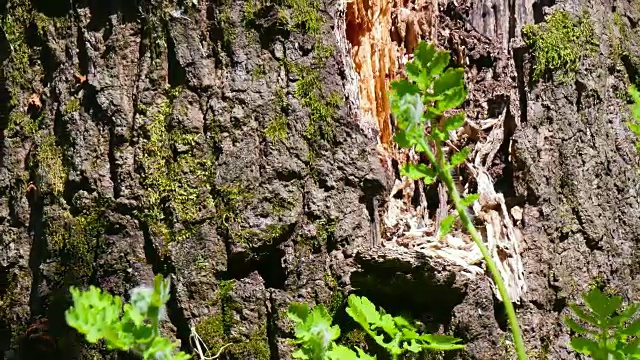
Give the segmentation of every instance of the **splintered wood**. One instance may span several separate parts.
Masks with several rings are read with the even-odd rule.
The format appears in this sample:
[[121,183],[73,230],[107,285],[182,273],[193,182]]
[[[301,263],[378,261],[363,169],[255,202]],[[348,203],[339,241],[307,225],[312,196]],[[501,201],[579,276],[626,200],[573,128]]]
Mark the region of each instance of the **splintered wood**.
[[[349,42],[354,68],[358,76],[360,108],[363,122],[377,125],[379,132],[379,148],[381,160],[392,170],[394,161],[399,168],[408,162],[416,163],[424,160],[412,150],[399,149],[392,141],[393,131],[387,94],[391,80],[404,76],[404,64],[412,59],[414,49],[422,39],[436,44],[438,8],[437,0],[347,0],[346,5],[346,37]],[[504,107],[497,117],[474,120],[467,118],[465,125],[451,134],[447,147],[449,154],[466,146],[474,146],[469,160],[461,166],[466,170],[464,176],[458,176],[458,187],[463,196],[469,192],[470,185],[474,185],[480,197],[469,210],[505,282],[512,301],[519,302],[526,290],[523,265],[520,254],[521,234],[512,222],[502,194],[496,192],[488,170],[505,139],[505,120],[509,104],[505,102]],[[429,187],[405,177],[396,178],[387,202],[382,224],[382,246],[389,248],[403,247],[424,253],[434,258],[441,259],[458,268],[457,272],[470,277],[486,274],[482,254],[459,223],[451,233],[439,239],[437,232],[439,221],[454,211],[441,183],[437,182]],[[468,64],[467,59],[462,59],[458,64]],[[500,295],[494,285],[494,292],[500,300]]]
[[402,67],[403,61],[413,50],[420,40],[426,38],[435,39],[437,4],[435,0],[351,0],[346,2],[346,36],[351,48],[351,55],[356,71],[359,76],[359,100],[363,121],[376,124],[379,131],[379,144],[386,149],[391,145],[393,135],[390,120],[390,111],[387,94],[391,80],[399,75],[398,70]]

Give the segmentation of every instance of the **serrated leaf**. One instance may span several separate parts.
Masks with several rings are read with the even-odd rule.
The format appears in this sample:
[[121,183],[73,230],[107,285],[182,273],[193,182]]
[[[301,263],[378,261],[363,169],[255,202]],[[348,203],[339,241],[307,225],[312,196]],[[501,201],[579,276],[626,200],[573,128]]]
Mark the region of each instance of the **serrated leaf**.
[[430,82],[428,78],[427,79],[427,74],[416,61],[412,61],[405,64],[405,71],[407,75],[407,78],[416,83],[421,90],[427,89]]
[[583,310],[578,306],[575,304],[570,304],[568,305],[572,311],[577,317],[586,322],[592,325],[597,326],[599,325],[599,320],[593,315],[590,312],[588,313]]
[[408,343],[404,343],[404,348],[414,353],[418,353],[422,351],[423,350],[423,346],[414,340],[410,341],[406,342]]
[[583,299],[590,309],[602,320],[606,319],[610,316],[617,310],[618,310],[622,303],[622,296],[614,296],[608,297],[603,294],[599,289],[594,287],[595,288],[590,289],[587,293],[583,295]]
[[608,323],[611,326],[618,327],[625,323],[625,322],[633,317],[640,307],[640,304],[633,304],[629,306],[622,310],[619,315],[611,318]]
[[591,333],[590,332],[590,331],[579,324],[572,319],[568,317],[564,317],[563,321],[570,329],[576,333],[581,334]]
[[372,356],[368,354],[358,347],[355,347],[357,353],[345,346],[341,345],[336,345],[326,354],[330,360],[376,360],[376,356]]
[[403,317],[401,316],[396,316],[395,318],[394,316],[394,321],[397,327],[401,329],[413,330],[415,329],[413,325]]
[[299,303],[295,302],[290,304],[287,313],[288,317],[297,323],[301,323],[305,321],[309,314],[309,306],[305,303]]
[[444,122],[443,128],[444,131],[449,132],[457,129],[463,125],[465,121],[465,114],[463,111],[452,116],[447,117]]
[[454,344],[458,343],[463,340],[449,335],[433,334],[425,334],[421,336],[422,339],[430,343],[436,344]]
[[348,297],[348,306],[345,311],[357,322],[366,329],[370,329],[370,324],[375,324],[379,323],[381,317],[374,304],[373,304],[365,297],[360,297],[353,294]]
[[380,328],[388,334],[391,338],[395,338],[395,337],[399,331],[393,318],[390,314],[386,314],[382,315],[379,322],[373,326],[371,327],[374,328]]
[[[399,80],[395,80],[390,83],[390,91],[389,96],[390,100],[396,100],[396,101],[407,95],[411,95],[420,94],[420,90],[418,86],[410,82],[405,79],[401,79]],[[393,101],[392,101],[392,106],[391,108],[395,113],[398,109],[393,107]]]
[[569,345],[574,350],[586,355],[591,355],[598,352],[600,346],[595,341],[581,337],[575,337],[571,339]]
[[446,95],[442,100],[437,101],[434,112],[441,114],[448,110],[456,108],[463,104],[467,96],[467,90],[463,87],[457,87],[448,90]]
[[464,85],[464,68],[450,68],[439,77],[435,81],[433,85],[433,92],[436,94],[445,94],[449,92],[453,89],[458,88]]
[[292,357],[298,359],[309,360],[310,358],[302,349],[298,349],[292,353]]
[[328,359],[335,360],[358,360],[359,358],[356,352],[345,346],[340,345],[332,346],[332,349],[328,351],[326,355],[327,355]]
[[471,206],[474,202],[480,198],[480,195],[475,193],[474,194],[470,194],[464,197],[461,201],[461,205],[464,207],[466,207]]
[[450,166],[453,167],[457,166],[461,164],[466,160],[469,155],[471,151],[471,147],[466,147],[461,150],[455,153],[451,156],[451,159]]
[[430,137],[434,140],[436,140],[440,142],[443,142],[449,139],[449,133],[442,130],[437,127],[431,128],[431,132]]
[[458,350],[463,349],[466,347],[464,345],[460,344],[448,344],[434,343],[430,343],[422,346],[426,349],[428,349],[438,351],[443,351]]
[[430,167],[425,164],[422,163],[418,164],[405,164],[400,170],[401,175],[406,176],[414,180],[424,179],[425,184],[430,184],[434,182],[437,175],[435,171]]
[[622,329],[624,330],[621,330],[621,333],[628,336],[640,336],[640,318],[636,319],[627,326]]
[[438,233],[438,237],[441,238],[448,234],[450,232],[453,225],[456,219],[456,215],[449,214],[448,216],[441,220]]
[[[625,354],[637,356],[640,356],[640,338],[636,338],[624,346],[622,350]],[[632,357],[633,360],[636,357]]]
[[402,131],[398,131],[394,136],[394,141],[402,148],[411,148],[413,145],[412,141],[408,138],[406,132]]

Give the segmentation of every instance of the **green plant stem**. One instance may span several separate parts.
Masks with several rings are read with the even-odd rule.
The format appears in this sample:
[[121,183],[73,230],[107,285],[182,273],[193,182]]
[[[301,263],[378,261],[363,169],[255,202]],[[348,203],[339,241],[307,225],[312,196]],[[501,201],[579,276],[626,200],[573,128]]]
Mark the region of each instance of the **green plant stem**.
[[463,224],[480,250],[485,260],[503,300],[513,336],[516,350],[519,360],[526,360],[527,357],[521,330],[517,319],[513,305],[498,269],[480,235],[473,224],[465,208],[462,204],[462,200],[451,175],[450,168],[446,163],[440,142],[435,143],[439,154],[439,159],[437,159],[423,138],[419,140],[429,160],[433,164],[438,164],[437,168],[438,176],[445,184],[452,199]]

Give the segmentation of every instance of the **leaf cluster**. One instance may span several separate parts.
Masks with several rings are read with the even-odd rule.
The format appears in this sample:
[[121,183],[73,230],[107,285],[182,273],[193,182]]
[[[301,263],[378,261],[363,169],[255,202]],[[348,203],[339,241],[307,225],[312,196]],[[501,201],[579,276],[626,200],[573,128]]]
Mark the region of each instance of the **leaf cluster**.
[[358,322],[367,333],[394,358],[408,351],[415,353],[419,353],[425,350],[437,350],[435,351],[463,349],[465,345],[457,344],[462,340],[446,335],[439,335],[423,333],[419,333],[415,326],[401,316],[392,316],[386,313],[381,308],[379,312],[375,305],[365,297],[359,297],[352,294],[348,299],[347,313],[357,322]]
[[[464,345],[458,344],[461,340],[450,336],[426,334],[420,333],[409,321],[399,316],[393,317],[382,310],[378,311],[375,305],[365,297],[361,297],[351,294],[348,299],[347,313],[383,348],[395,359],[408,351],[415,353],[419,353],[425,350],[451,350],[464,348]],[[307,304],[294,303],[289,306],[288,315],[296,324],[295,329],[296,338],[294,342],[300,346],[293,354],[293,358],[308,360],[355,360],[359,359],[372,360],[377,358],[368,354],[358,347],[354,350],[346,346],[334,343],[340,336],[340,327],[332,324],[332,318],[323,305],[318,305],[310,310]]]
[[640,307],[640,303],[635,303],[623,308],[621,296],[607,295],[603,294],[596,286],[581,295],[587,307],[581,307],[575,304],[568,305],[579,322],[569,317],[564,317],[564,323],[579,336],[571,337],[570,346],[573,350],[591,357],[596,360],[623,360],[640,359],[640,319],[636,316]]
[[[392,111],[396,117],[398,124],[398,130],[394,138],[398,145],[405,148],[409,148],[415,145],[418,151],[424,152],[428,147],[425,140],[446,141],[449,137],[449,132],[463,125],[465,120],[464,113],[459,113],[452,116],[444,116],[445,112],[462,105],[467,95],[467,91],[464,85],[464,68],[450,68],[446,69],[450,61],[449,52],[436,50],[435,45],[421,42],[417,47],[412,61],[406,64],[407,79],[394,80],[391,84],[390,101]],[[424,130],[428,124],[431,129],[430,134],[426,138]],[[429,174],[425,174],[425,180],[429,179]]]
[[353,360],[360,359],[371,360],[376,358],[368,355],[361,348],[356,348],[357,353],[345,346],[334,343],[340,337],[340,329],[338,325],[332,325],[332,317],[323,305],[316,305],[311,310],[306,303],[292,303],[288,310],[288,317],[296,323],[295,328],[295,332],[296,338],[293,342],[299,345],[299,349],[292,354],[294,358],[306,360]]
[[73,299],[73,304],[65,313],[67,324],[85,335],[86,340],[91,343],[96,343],[103,340],[109,350],[131,351],[141,356],[146,360],[187,360],[191,358],[188,354],[181,352],[175,352],[176,345],[160,334],[159,323],[165,316],[164,306],[169,299],[170,280],[157,275],[155,279],[153,288],[146,286],[140,286],[133,289],[130,294],[130,302],[125,304],[119,296],[114,296],[94,286],[90,286],[88,290],[80,290],[74,287],[69,288]]
[[[407,79],[394,80],[391,84],[390,101],[392,110],[397,120],[397,129],[394,140],[403,148],[415,148],[417,152],[426,153],[432,165],[422,164],[405,164],[400,173],[416,180],[421,179],[427,184],[433,183],[437,177],[450,177],[450,170],[462,164],[472,149],[466,147],[452,154],[448,160],[444,155],[442,145],[449,138],[449,134],[464,124],[465,120],[464,111],[449,116],[445,113],[463,104],[468,94],[464,84],[464,69],[448,67],[450,60],[450,53],[436,49],[435,45],[421,42],[417,47],[412,61],[406,64]],[[444,236],[450,231],[456,219],[455,215],[449,215],[440,223],[439,236]],[[471,194],[462,200],[462,206],[468,206],[478,199],[478,194]],[[428,127],[430,132],[424,133]]]

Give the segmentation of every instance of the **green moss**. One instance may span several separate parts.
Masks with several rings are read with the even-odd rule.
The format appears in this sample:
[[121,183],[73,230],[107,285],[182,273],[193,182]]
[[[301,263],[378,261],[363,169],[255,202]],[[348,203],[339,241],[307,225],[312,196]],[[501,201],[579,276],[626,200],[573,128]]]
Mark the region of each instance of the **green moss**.
[[274,118],[270,120],[264,132],[266,137],[272,141],[278,141],[276,140],[284,141],[286,138],[288,130],[287,131],[288,119],[283,115],[278,113]]
[[237,32],[232,22],[231,11],[230,6],[225,6],[220,14],[220,22],[224,35],[224,42],[226,46],[230,46],[236,38]]
[[228,354],[230,358],[247,358],[265,360],[270,359],[270,352],[266,330],[264,326],[249,335],[248,338],[235,336],[233,335],[232,330],[237,323],[233,316],[233,311],[241,311],[237,303],[233,301],[231,294],[235,285],[233,280],[228,281],[221,281],[218,289],[218,293],[213,304],[219,307],[220,311],[217,315],[204,319],[196,325],[196,331],[206,345],[209,350],[204,356],[215,356],[222,347],[228,344],[232,344],[224,349],[223,353]]
[[215,189],[215,195],[214,204],[216,211],[216,217],[218,227],[229,229],[233,225],[239,222],[243,204],[247,200],[251,199],[254,196],[244,190],[243,186],[235,184],[237,185],[222,186]]
[[66,211],[62,217],[56,217],[47,222],[47,227],[45,231],[45,235],[49,249],[58,260],[60,279],[68,283],[85,283],[94,271],[96,250],[99,245],[99,240],[106,230],[107,221],[103,215],[104,210],[107,205],[107,200],[101,200],[85,210],[79,215],[74,217]]
[[266,327],[262,327],[253,333],[251,335],[245,342],[237,343],[229,347],[229,352],[233,354],[235,358],[245,359],[268,360],[270,359],[270,349],[267,336]]
[[9,117],[6,130],[9,136],[14,136],[21,129],[27,136],[34,137],[37,133],[44,119],[44,111],[37,119],[32,119],[29,115],[22,112],[17,109],[13,109],[9,114]]
[[73,113],[78,112],[80,109],[80,100],[75,97],[71,97],[67,102],[64,107],[62,111],[63,115],[69,115]]
[[6,317],[13,308],[21,302],[16,296],[18,288],[18,281],[16,273],[10,273],[7,277],[4,284],[5,288],[0,296],[0,316]]
[[42,30],[49,22],[47,18],[41,14],[37,13],[29,0],[8,0],[6,7],[6,14],[0,18],[0,25],[6,37],[10,50],[9,57],[2,68],[12,96],[10,103],[11,107],[17,104],[20,89],[26,89],[30,88],[33,81],[41,73],[42,67],[31,65],[31,49],[26,39],[27,33],[27,29],[34,24],[40,36],[42,34]]
[[290,105],[286,98],[286,93],[279,85],[275,90],[274,98],[276,107],[275,110],[276,114],[268,123],[264,131],[265,135],[269,140],[274,141],[280,140],[281,141],[285,140],[288,132],[288,123],[289,121],[287,117],[290,111]]
[[317,35],[320,33],[324,19],[320,11],[320,0],[245,0],[243,15],[243,21],[245,26],[249,26],[255,22],[256,18],[256,14],[262,7],[274,5],[278,7],[278,15],[282,23],[290,30],[297,31],[304,34]]
[[276,198],[270,202],[270,206],[271,212],[275,214],[276,215],[282,215],[287,211],[292,211],[295,207],[295,203],[292,201],[286,198]]
[[265,77],[267,74],[267,72],[264,65],[262,64],[258,64],[260,65],[256,65],[252,70],[252,78],[255,80],[259,80],[265,78]]
[[335,316],[337,312],[341,308],[345,301],[345,297],[344,293],[339,289],[338,283],[335,277],[329,272],[325,272],[324,277],[324,281],[327,286],[332,290],[332,295],[329,301],[326,305],[329,312],[332,316]]
[[304,237],[298,237],[298,243],[303,246],[307,246],[313,249],[317,249],[325,245],[333,236],[336,229],[336,223],[332,220],[328,220],[323,218],[314,222],[315,230],[315,236],[310,238]]
[[221,316],[212,316],[201,321],[196,325],[195,329],[197,333],[201,338],[209,350],[204,356],[215,356],[222,347],[227,344],[227,336],[225,333]]
[[42,136],[42,137],[36,140],[38,145],[35,158],[40,175],[45,180],[43,190],[50,190],[54,195],[59,196],[63,193],[68,171],[63,162],[62,154],[62,150],[56,143],[56,137],[52,134]]
[[597,49],[598,42],[595,38],[592,21],[588,18],[588,13],[584,12],[580,17],[575,18],[566,11],[556,11],[547,18],[545,23],[534,25],[529,24],[523,27],[524,40],[531,49],[535,58],[533,80],[539,80],[548,72],[556,72],[560,81],[566,83],[574,79],[581,60],[586,56],[592,55]]
[[[148,138],[142,142],[142,153],[140,157],[140,164],[143,170],[142,180],[145,191],[143,202],[145,211],[143,216],[156,232],[164,236],[166,241],[178,241],[191,235],[195,229],[193,225],[199,218],[201,213],[214,207],[214,200],[212,194],[215,163],[211,154],[198,151],[197,144],[200,134],[190,134],[177,129],[169,129],[168,117],[175,111],[172,101],[178,94],[176,89],[169,91],[169,98],[161,103],[159,107],[148,114]],[[180,223],[184,229],[175,230],[175,223]],[[167,208],[175,216],[167,216]]]
[[231,230],[231,238],[237,242],[248,246],[261,245],[268,245],[272,244],[274,240],[281,238],[288,230],[288,225],[269,224],[264,231],[259,230],[247,229]]
[[301,32],[313,35],[319,34],[324,20],[320,12],[320,2],[317,0],[284,0],[285,5],[291,9],[291,26]]
[[297,75],[301,79],[297,81],[294,95],[309,111],[309,122],[305,131],[305,137],[312,148],[312,150],[316,150],[321,141],[331,142],[334,140],[335,122],[338,115],[338,110],[342,104],[342,99],[340,94],[334,91],[327,93],[323,88],[319,73],[317,70],[309,66],[305,66],[284,60],[285,68]]

